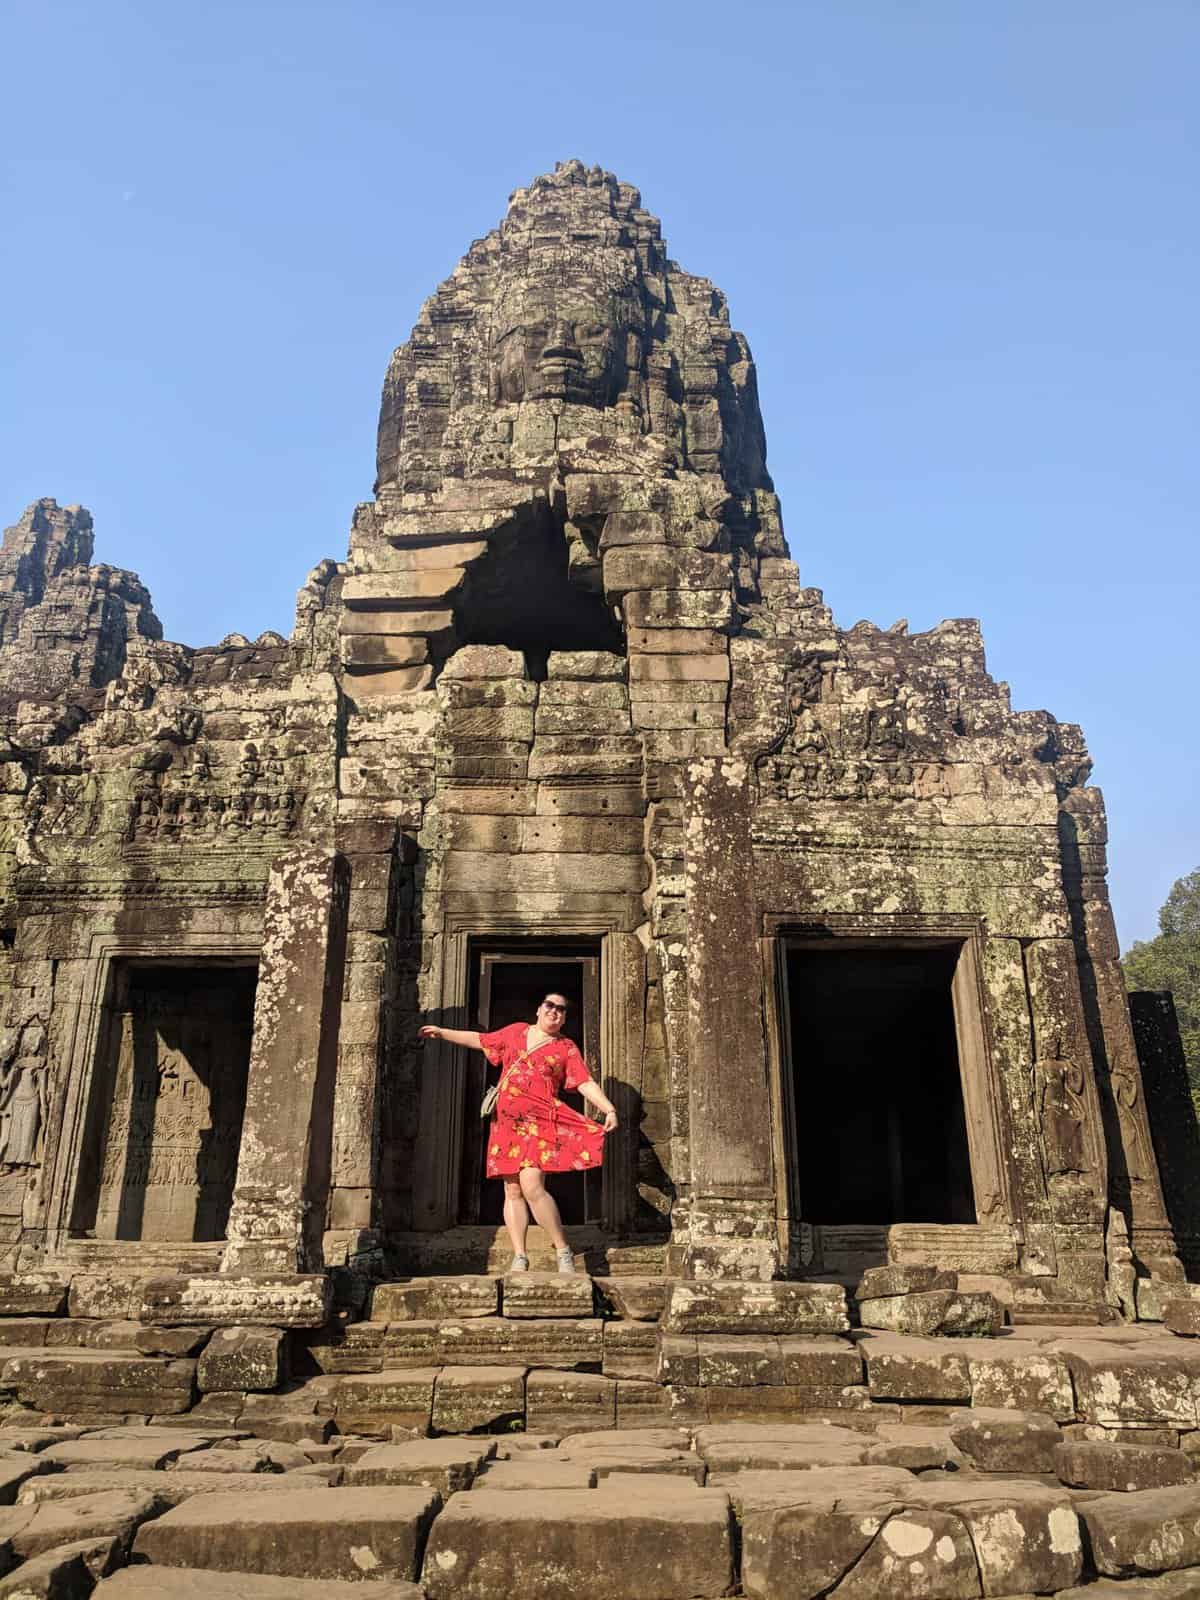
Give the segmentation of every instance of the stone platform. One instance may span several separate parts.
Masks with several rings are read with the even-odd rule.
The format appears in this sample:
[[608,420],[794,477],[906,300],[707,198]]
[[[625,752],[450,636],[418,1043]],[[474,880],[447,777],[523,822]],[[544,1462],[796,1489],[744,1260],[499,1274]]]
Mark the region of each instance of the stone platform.
[[[520,1592],[549,1600],[589,1585],[632,1600],[729,1594],[927,1600],[1060,1594],[1126,1600],[1200,1595],[1200,1344],[1164,1323],[1011,1324],[987,1291],[887,1269],[846,1291],[839,1283],[702,1283],[647,1276],[468,1275],[402,1279],[373,1286],[358,1322],[333,1312],[311,1280],[223,1279],[28,1278],[4,1284],[0,1340],[0,1596],[260,1600],[375,1593],[383,1599]],[[219,1323],[256,1311],[302,1324]],[[963,1327],[961,1334],[897,1332],[896,1327]]]

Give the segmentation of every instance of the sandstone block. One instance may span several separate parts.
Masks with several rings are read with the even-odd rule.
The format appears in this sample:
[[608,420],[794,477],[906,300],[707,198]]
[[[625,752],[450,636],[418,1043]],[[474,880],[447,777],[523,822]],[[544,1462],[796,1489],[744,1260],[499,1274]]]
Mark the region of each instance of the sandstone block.
[[61,1315],[67,1308],[68,1284],[51,1274],[0,1274],[0,1317],[21,1316],[42,1316],[53,1317]]
[[1055,1471],[1063,1483],[1077,1488],[1111,1492],[1132,1492],[1192,1483],[1195,1477],[1194,1466],[1189,1457],[1177,1449],[1145,1447],[1137,1445],[1097,1441],[1071,1440],[1059,1445],[1054,1453]]
[[600,651],[556,651],[549,654],[547,668],[547,681],[563,679],[602,680],[623,680],[626,672],[626,659],[616,653]]
[[603,558],[604,589],[610,598],[617,599],[631,591],[681,591],[693,594],[728,591],[733,580],[729,556],[651,545],[638,547],[615,546],[605,551]]
[[705,1335],[696,1337],[700,1387],[743,1387],[762,1384],[779,1384],[783,1382],[783,1362],[778,1339],[770,1335]]
[[915,1335],[987,1335],[997,1333],[1004,1323],[1004,1309],[992,1295],[987,1293],[963,1294],[948,1290],[933,1290],[867,1300],[860,1307],[860,1320],[864,1327]]
[[103,1469],[127,1467],[139,1470],[162,1469],[181,1457],[203,1452],[207,1439],[192,1440],[181,1430],[162,1431],[145,1428],[132,1428],[116,1436],[91,1435],[54,1445],[41,1453],[40,1459],[48,1470]]
[[387,1322],[466,1317],[494,1316],[498,1309],[498,1279],[484,1276],[448,1276],[378,1284],[372,1292],[371,1319]]
[[[498,1361],[506,1365],[532,1367],[600,1367],[603,1359],[603,1324],[600,1319],[526,1318],[496,1317],[444,1322],[437,1326],[436,1360],[444,1365],[478,1366]],[[408,1332],[406,1325],[389,1326],[388,1343]]]
[[1060,1421],[1069,1421],[1075,1413],[1075,1398],[1069,1370],[1061,1357],[1042,1352],[1032,1345],[1018,1346],[1017,1342],[1005,1340],[1002,1345],[998,1340],[995,1354],[980,1354],[973,1345],[967,1354],[972,1403],[980,1407],[1006,1408],[1047,1413]]
[[659,1332],[656,1374],[658,1383],[694,1387],[699,1387],[699,1356],[697,1336],[693,1334],[677,1335]]
[[617,1428],[624,1430],[664,1424],[670,1422],[670,1398],[667,1390],[655,1381],[620,1378],[616,1384]]
[[467,645],[454,652],[444,664],[442,676],[450,679],[473,678],[525,678],[526,674],[524,657],[521,652],[494,645]]
[[625,1442],[619,1432],[609,1435],[611,1442],[608,1448],[593,1447],[584,1456],[569,1458],[584,1460],[600,1482],[615,1474],[627,1474],[682,1477],[700,1485],[705,1483],[706,1465],[695,1453],[688,1450]]
[[137,1530],[162,1510],[163,1502],[153,1494],[126,1490],[116,1490],[6,1510],[3,1515],[13,1552],[23,1560],[33,1559],[59,1546],[85,1541],[114,1540],[127,1550]]
[[0,1348],[10,1348],[31,1349],[46,1345],[49,1330],[58,1328],[57,1321],[44,1318],[14,1316],[0,1318]]
[[556,1460],[540,1460],[540,1452],[530,1452],[524,1458],[489,1462],[476,1478],[472,1487],[476,1490],[485,1488],[489,1490],[535,1490],[555,1495],[559,1490],[595,1487],[596,1472],[587,1464]]
[[433,1526],[421,1575],[429,1600],[452,1596],[468,1600],[493,1600],[496,1595],[520,1593],[530,1600],[561,1600],[562,1595],[587,1592],[606,1595],[611,1600],[676,1600],[723,1595],[733,1583],[730,1501],[723,1492],[645,1482],[635,1500],[622,1489],[562,1490],[550,1504],[541,1491],[492,1491],[482,1487],[453,1499]]
[[1137,1492],[1090,1496],[1080,1500],[1077,1509],[1086,1528],[1095,1567],[1103,1576],[1126,1578],[1200,1566],[1200,1483]]
[[132,1334],[132,1348],[145,1356],[163,1355],[175,1358],[184,1358],[196,1355],[210,1336],[212,1329],[207,1327],[183,1325],[170,1328],[164,1328],[134,1324]]
[[71,1281],[68,1302],[69,1315],[73,1318],[123,1319],[137,1315],[139,1280],[127,1274],[76,1274]]
[[657,1331],[653,1323],[637,1322],[611,1322],[605,1325],[603,1371],[605,1376],[617,1378],[651,1379],[655,1375],[657,1363]]
[[555,1371],[532,1371],[526,1381],[526,1415],[528,1427],[533,1431],[557,1431],[563,1434],[600,1428],[614,1428],[616,1424],[615,1381],[596,1374]]
[[402,1370],[385,1370],[377,1374],[346,1376],[339,1381],[335,1403],[338,1428],[344,1434],[388,1435],[392,1427],[398,1426],[422,1435],[429,1430],[437,1370],[428,1367]]
[[646,1322],[657,1322],[665,1309],[670,1287],[667,1279],[630,1276],[614,1276],[593,1279],[594,1284],[620,1318]]
[[866,1460],[869,1464],[902,1468],[910,1472],[938,1471],[958,1471],[968,1466],[968,1460],[958,1448],[952,1444],[947,1429],[934,1426],[884,1424],[879,1428],[875,1442],[868,1445]]
[[700,628],[684,627],[675,629],[664,626],[628,626],[627,639],[631,661],[641,654],[691,654],[705,652],[727,655],[729,648],[727,636],[722,632]]
[[[216,1600],[364,1600],[363,1590],[359,1582],[258,1575],[235,1572],[224,1574],[202,1569],[143,1565],[126,1568],[105,1579],[93,1592],[100,1600]],[[368,1600],[422,1600],[423,1591],[416,1585],[403,1580],[373,1581]]]
[[13,1505],[26,1480],[47,1470],[47,1464],[43,1457],[29,1452],[14,1453],[0,1457],[0,1505]]
[[324,1488],[248,1497],[232,1494],[197,1495],[140,1529],[134,1549],[145,1560],[169,1567],[188,1566],[227,1572],[266,1573],[309,1579],[415,1579],[426,1534],[441,1501],[436,1493],[420,1488]]
[[20,1399],[37,1410],[65,1417],[71,1416],[178,1413],[189,1410],[194,1396],[195,1361],[165,1360],[86,1351],[31,1357],[12,1357],[0,1366],[0,1379],[15,1391]]
[[208,1276],[160,1278],[143,1283],[140,1304],[140,1320],[169,1326],[203,1323],[216,1327],[256,1326],[295,1327],[320,1327],[327,1319],[330,1307],[331,1285],[325,1274],[251,1274],[232,1273]]
[[710,1473],[756,1470],[808,1472],[817,1469],[849,1467],[864,1464],[871,1439],[848,1430],[817,1423],[776,1424],[760,1426],[733,1424],[700,1427],[696,1435],[696,1448],[709,1467]]
[[733,1472],[709,1472],[707,1486],[724,1488],[729,1495],[738,1520],[744,1523],[750,1513],[810,1504],[814,1499],[830,1501],[848,1496],[855,1500],[871,1497],[885,1503],[891,1500],[901,1501],[906,1490],[913,1482],[912,1473],[895,1468],[862,1466],[848,1469],[828,1468],[819,1477],[787,1470],[756,1470]]
[[197,1385],[202,1392],[237,1390],[272,1390],[286,1378],[286,1336],[280,1329],[259,1327],[217,1328],[197,1364]]
[[469,1444],[457,1439],[424,1439],[404,1443],[380,1445],[366,1451],[352,1464],[345,1468],[344,1483],[350,1487],[409,1485],[439,1490],[443,1497],[469,1488],[485,1462],[493,1456],[495,1447],[492,1443]]
[[837,1333],[849,1330],[844,1288],[837,1284],[778,1282],[691,1281],[675,1283],[661,1324],[666,1333]]
[[695,682],[728,683],[730,675],[729,657],[723,653],[706,652],[682,654],[643,654],[630,657],[630,684],[658,683],[673,684]]
[[885,1334],[865,1336],[858,1345],[866,1360],[868,1384],[873,1397],[911,1401],[947,1402],[971,1400],[971,1387],[966,1357],[949,1352],[926,1340]]
[[628,629],[689,629],[725,631],[732,627],[735,616],[732,589],[699,589],[664,588],[655,590],[640,589],[626,594],[621,602],[624,618]]
[[594,1308],[594,1297],[591,1279],[584,1274],[568,1275],[553,1273],[525,1272],[510,1275],[504,1282],[502,1308],[504,1317],[521,1319],[538,1318],[590,1318]]
[[434,1390],[431,1426],[439,1433],[465,1433],[489,1429],[501,1429],[522,1422],[525,1416],[525,1368],[501,1367],[448,1367],[437,1374]]
[[0,1600],[84,1600],[95,1592],[96,1576],[109,1570],[119,1555],[120,1543],[112,1537],[102,1536],[56,1547],[21,1564],[16,1570],[0,1580]]
[[979,1594],[976,1554],[968,1531],[957,1516],[931,1509],[902,1509],[885,1518],[878,1533],[851,1571],[828,1593],[837,1600],[928,1600],[931,1595],[966,1600]]
[[345,666],[364,668],[385,668],[418,666],[426,661],[428,648],[426,639],[419,635],[388,633],[369,634],[356,629],[342,637],[339,648],[340,658]]
[[742,1578],[744,1594],[757,1600],[783,1600],[784,1596],[805,1600],[827,1593],[842,1575],[859,1563],[887,1521],[892,1504],[869,1496],[848,1498],[841,1506],[829,1495],[820,1500],[744,1513],[742,1536]]
[[858,1348],[844,1340],[810,1335],[781,1335],[778,1340],[783,1372],[782,1382],[789,1385],[813,1387],[840,1387],[861,1384],[863,1380],[863,1360]]
[[888,1265],[866,1270],[853,1294],[859,1302],[939,1289],[954,1290],[957,1286],[955,1273],[943,1271],[928,1265]]
[[151,1494],[165,1506],[174,1506],[196,1495],[237,1492],[247,1494],[312,1488],[312,1482],[297,1473],[256,1470],[215,1472],[195,1470],[181,1464],[167,1471],[134,1469],[126,1467],[102,1469],[78,1469],[31,1478],[21,1488],[18,1504],[34,1504],[120,1490]]
[[1044,1414],[976,1408],[956,1413],[950,1432],[951,1442],[963,1452],[979,1471],[1022,1474],[1054,1473],[1056,1469],[1056,1452],[1062,1442],[1061,1432],[1053,1418]]
[[1163,1308],[1163,1320],[1165,1325],[1171,1332],[1184,1337],[1200,1337],[1200,1299],[1167,1299]]
[[1079,1415],[1086,1421],[1106,1425],[1141,1423],[1156,1426],[1176,1426],[1190,1429],[1196,1426],[1195,1378],[1183,1362],[1093,1340],[1072,1341],[1062,1352],[1073,1378]]
[[990,1482],[953,1476],[946,1480],[920,1479],[904,1496],[909,1507],[924,1506],[952,1514],[966,1526],[973,1544],[985,1596],[1012,1596],[1037,1593],[1050,1594],[1078,1582],[1084,1560],[1078,1519],[1067,1492],[1022,1479]]

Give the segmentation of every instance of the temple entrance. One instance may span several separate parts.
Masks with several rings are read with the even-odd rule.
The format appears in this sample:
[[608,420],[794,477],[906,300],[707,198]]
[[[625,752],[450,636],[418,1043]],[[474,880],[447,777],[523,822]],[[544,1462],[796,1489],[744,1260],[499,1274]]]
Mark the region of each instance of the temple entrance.
[[102,1239],[186,1242],[223,1240],[234,1187],[245,1104],[257,970],[253,966],[130,964],[117,968],[107,1043],[96,1074],[87,1164],[96,1180],[82,1187],[75,1229]]
[[952,989],[960,945],[927,941],[898,948],[795,944],[786,954],[796,1166],[802,1218],[812,1224],[974,1223],[976,1219]]
[[[594,1077],[600,1078],[599,953],[595,946],[564,945],[516,940],[503,945],[491,942],[473,950],[468,1014],[481,1032],[496,1030],[517,1021],[532,1022],[541,999],[550,991],[561,992],[570,1006],[565,1031],[578,1044]],[[503,1183],[484,1178],[486,1124],[478,1117],[478,1106],[486,1087],[498,1081],[498,1074],[479,1052],[469,1051],[465,1086],[466,1104],[460,1211],[463,1223],[502,1224]],[[601,1223],[603,1172],[548,1174],[547,1187],[555,1196],[566,1225]],[[580,1095],[564,1094],[564,1101],[582,1113],[588,1110]]]

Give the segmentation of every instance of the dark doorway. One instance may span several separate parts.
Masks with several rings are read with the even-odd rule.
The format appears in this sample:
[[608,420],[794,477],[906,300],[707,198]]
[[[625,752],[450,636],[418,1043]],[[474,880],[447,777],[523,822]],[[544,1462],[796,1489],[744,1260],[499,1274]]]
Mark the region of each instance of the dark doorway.
[[802,1217],[815,1224],[974,1223],[975,1215],[951,987],[958,955],[958,945],[873,949],[800,946],[790,949],[787,964],[796,1145]]
[[172,1242],[223,1240],[234,1187],[245,1104],[257,969],[216,964],[184,966],[130,963],[116,970],[106,1046],[97,1067],[92,1102],[90,1157],[91,1182],[85,1183],[75,1225],[99,1238]]
[[[551,991],[561,992],[569,1005],[566,1034],[578,1044],[593,1076],[599,1080],[599,953],[593,946],[559,946],[523,942],[500,946],[490,943],[473,951],[471,995],[468,1010],[480,1032],[493,1031],[515,1022],[533,1022],[540,1001]],[[478,1116],[478,1104],[487,1086],[498,1081],[498,1070],[490,1067],[481,1053],[471,1051],[466,1074],[467,1115],[460,1203],[463,1222],[502,1224],[503,1183],[485,1178],[485,1125]],[[599,1224],[602,1214],[602,1172],[547,1174],[547,1186],[555,1196],[566,1225]],[[583,1113],[586,1105],[578,1094],[563,1094],[564,1101]]]

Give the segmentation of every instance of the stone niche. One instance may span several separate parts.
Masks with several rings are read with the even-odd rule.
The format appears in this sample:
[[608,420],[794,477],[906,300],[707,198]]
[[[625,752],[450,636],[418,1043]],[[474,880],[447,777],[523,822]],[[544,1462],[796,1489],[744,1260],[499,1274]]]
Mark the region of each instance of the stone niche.
[[73,1230],[103,1240],[195,1242],[223,1240],[233,1192],[245,1103],[257,969],[250,965],[141,963],[121,962],[115,970],[110,1021],[101,1038]]

